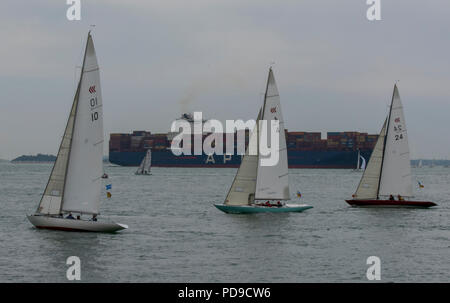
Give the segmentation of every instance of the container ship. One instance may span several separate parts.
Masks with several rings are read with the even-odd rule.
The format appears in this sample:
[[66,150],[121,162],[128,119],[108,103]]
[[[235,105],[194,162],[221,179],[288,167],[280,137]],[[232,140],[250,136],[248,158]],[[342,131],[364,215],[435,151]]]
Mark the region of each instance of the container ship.
[[[122,166],[139,166],[149,148],[152,153],[152,166],[159,167],[239,167],[242,158],[237,152],[236,142],[237,134],[223,134],[224,144],[226,147],[226,139],[234,135],[234,153],[227,155],[209,155],[205,154],[197,155],[183,155],[176,156],[171,149],[171,142],[177,133],[158,133],[154,134],[148,131],[134,131],[130,133],[110,133],[109,150],[109,159],[110,163]],[[359,154],[368,161],[379,135],[356,132],[328,132],[326,140],[321,138],[321,132],[290,132],[286,130],[286,137],[288,153],[288,168],[343,168],[348,169],[357,168]],[[188,114],[183,114],[180,119],[193,123],[192,115]],[[244,133],[248,144],[248,131]],[[202,134],[204,139],[209,134]]]

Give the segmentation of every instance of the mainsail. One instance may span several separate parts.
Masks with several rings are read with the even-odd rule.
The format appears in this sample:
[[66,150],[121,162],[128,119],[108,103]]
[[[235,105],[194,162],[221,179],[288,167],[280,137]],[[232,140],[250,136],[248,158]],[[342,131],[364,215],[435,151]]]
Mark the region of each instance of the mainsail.
[[357,163],[356,169],[359,170],[360,168],[360,151],[358,148]]
[[60,147],[59,152],[45,191],[38,208],[38,213],[47,214],[58,214],[62,212],[75,212],[97,214],[99,210],[101,186],[101,178],[103,166],[102,158],[103,152],[103,120],[99,70],[93,41],[89,32],[88,35],[80,78],[64,135]]
[[413,197],[411,176],[410,159],[406,126],[402,104],[397,87],[395,84],[388,123],[383,163],[379,189],[379,196],[400,195],[404,197]]
[[366,162],[365,158],[360,155],[361,163],[360,167],[359,168],[359,169],[364,170],[365,170],[366,166]]
[[[270,136],[271,133],[270,128],[271,121],[275,120],[279,121],[278,135],[279,145],[279,159],[275,166],[267,166],[261,165],[263,158],[268,156],[259,155],[257,174],[257,179],[255,199],[274,200],[290,200],[288,171],[287,154],[284,123],[281,108],[280,99],[278,91],[272,69],[270,68],[268,78],[267,85],[262,113],[261,120],[266,120],[268,129],[267,134],[269,144],[272,144]],[[259,138],[265,133],[261,131],[259,133]]]

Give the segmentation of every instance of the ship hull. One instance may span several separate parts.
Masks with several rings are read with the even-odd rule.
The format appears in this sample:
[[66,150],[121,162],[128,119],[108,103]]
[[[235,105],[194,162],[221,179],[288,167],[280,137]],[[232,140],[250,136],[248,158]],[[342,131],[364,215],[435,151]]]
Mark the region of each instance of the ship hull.
[[113,233],[128,228],[127,225],[111,222],[88,221],[72,219],[60,218],[42,215],[31,215],[27,217],[34,226],[39,229],[45,229],[65,231],[92,232],[96,232]]
[[224,212],[230,214],[243,214],[266,213],[277,213],[298,212],[302,212],[313,207],[309,205],[303,204],[287,204],[281,207],[274,206],[270,207],[264,206],[258,206],[254,205],[248,206],[234,206],[219,204],[215,204],[215,207]]
[[352,200],[354,199],[345,201],[350,205],[356,207],[384,207],[405,208],[403,207],[412,208],[426,208],[438,205],[428,201],[409,201],[403,200],[405,201],[391,200]]
[[[355,168],[358,151],[308,151],[288,150],[288,164],[289,168],[325,168],[348,169]],[[239,167],[241,163],[241,155],[213,155],[209,156],[205,154],[199,155],[184,155],[176,156],[169,149],[159,150],[152,149],[152,167],[213,167],[217,168],[226,167]],[[114,164],[122,166],[139,166],[146,153],[145,151],[139,152],[115,152],[111,151],[109,155],[109,161]],[[360,152],[367,160],[370,157],[371,151]]]

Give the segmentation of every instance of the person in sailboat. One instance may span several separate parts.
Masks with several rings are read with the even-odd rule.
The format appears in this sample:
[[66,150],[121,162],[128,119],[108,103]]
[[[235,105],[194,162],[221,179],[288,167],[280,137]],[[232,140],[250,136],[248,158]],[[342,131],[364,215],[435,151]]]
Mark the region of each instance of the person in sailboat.
[[93,214],[92,219],[92,221],[97,221],[97,214]]
[[398,197],[399,202],[400,201],[404,201],[403,197],[399,194]]
[[72,214],[73,213],[69,213],[69,215],[65,218],[68,219],[75,219]]
[[392,194],[389,196],[389,200],[393,201],[394,200],[395,200],[393,195]]

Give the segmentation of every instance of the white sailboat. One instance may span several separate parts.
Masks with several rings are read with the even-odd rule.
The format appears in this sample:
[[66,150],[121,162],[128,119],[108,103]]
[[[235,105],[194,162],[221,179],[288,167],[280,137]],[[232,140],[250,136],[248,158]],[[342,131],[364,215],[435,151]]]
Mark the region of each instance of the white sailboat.
[[[27,216],[30,222],[38,228],[77,231],[112,232],[127,228],[129,226],[112,222],[97,221],[97,216],[99,212],[102,183],[103,165],[103,116],[99,69],[92,37],[89,31],[87,38],[80,77],[65,130],[54,165],[45,190],[35,214]],[[92,219],[88,220],[82,219],[82,215],[91,215]],[[73,218],[72,213],[78,214],[77,219]]]
[[422,168],[423,164],[422,163],[422,159],[420,159],[418,163],[418,168]]
[[428,207],[436,205],[435,203],[426,201],[417,201],[405,200],[413,197],[412,186],[409,150],[406,126],[404,117],[403,108],[397,87],[395,84],[389,114],[383,126],[367,166],[352,200],[346,200],[346,202],[353,206],[365,206]]
[[[234,180],[225,200],[224,204],[215,204],[217,208],[227,213],[249,213],[272,212],[300,212],[313,207],[305,204],[292,204],[284,202],[290,199],[286,143],[284,125],[279,95],[272,69],[270,67],[269,72],[263,106],[259,112],[255,127],[251,135],[247,149]],[[273,166],[265,166],[261,164],[264,157],[260,152],[259,143],[264,132],[259,130],[259,120],[266,120],[269,126],[271,120],[279,120],[279,159],[277,164]],[[257,154],[250,153],[250,148],[256,146]]]
[[151,169],[151,149],[148,149],[146,154],[141,163],[139,167],[135,173],[137,175],[151,175],[150,171]]

